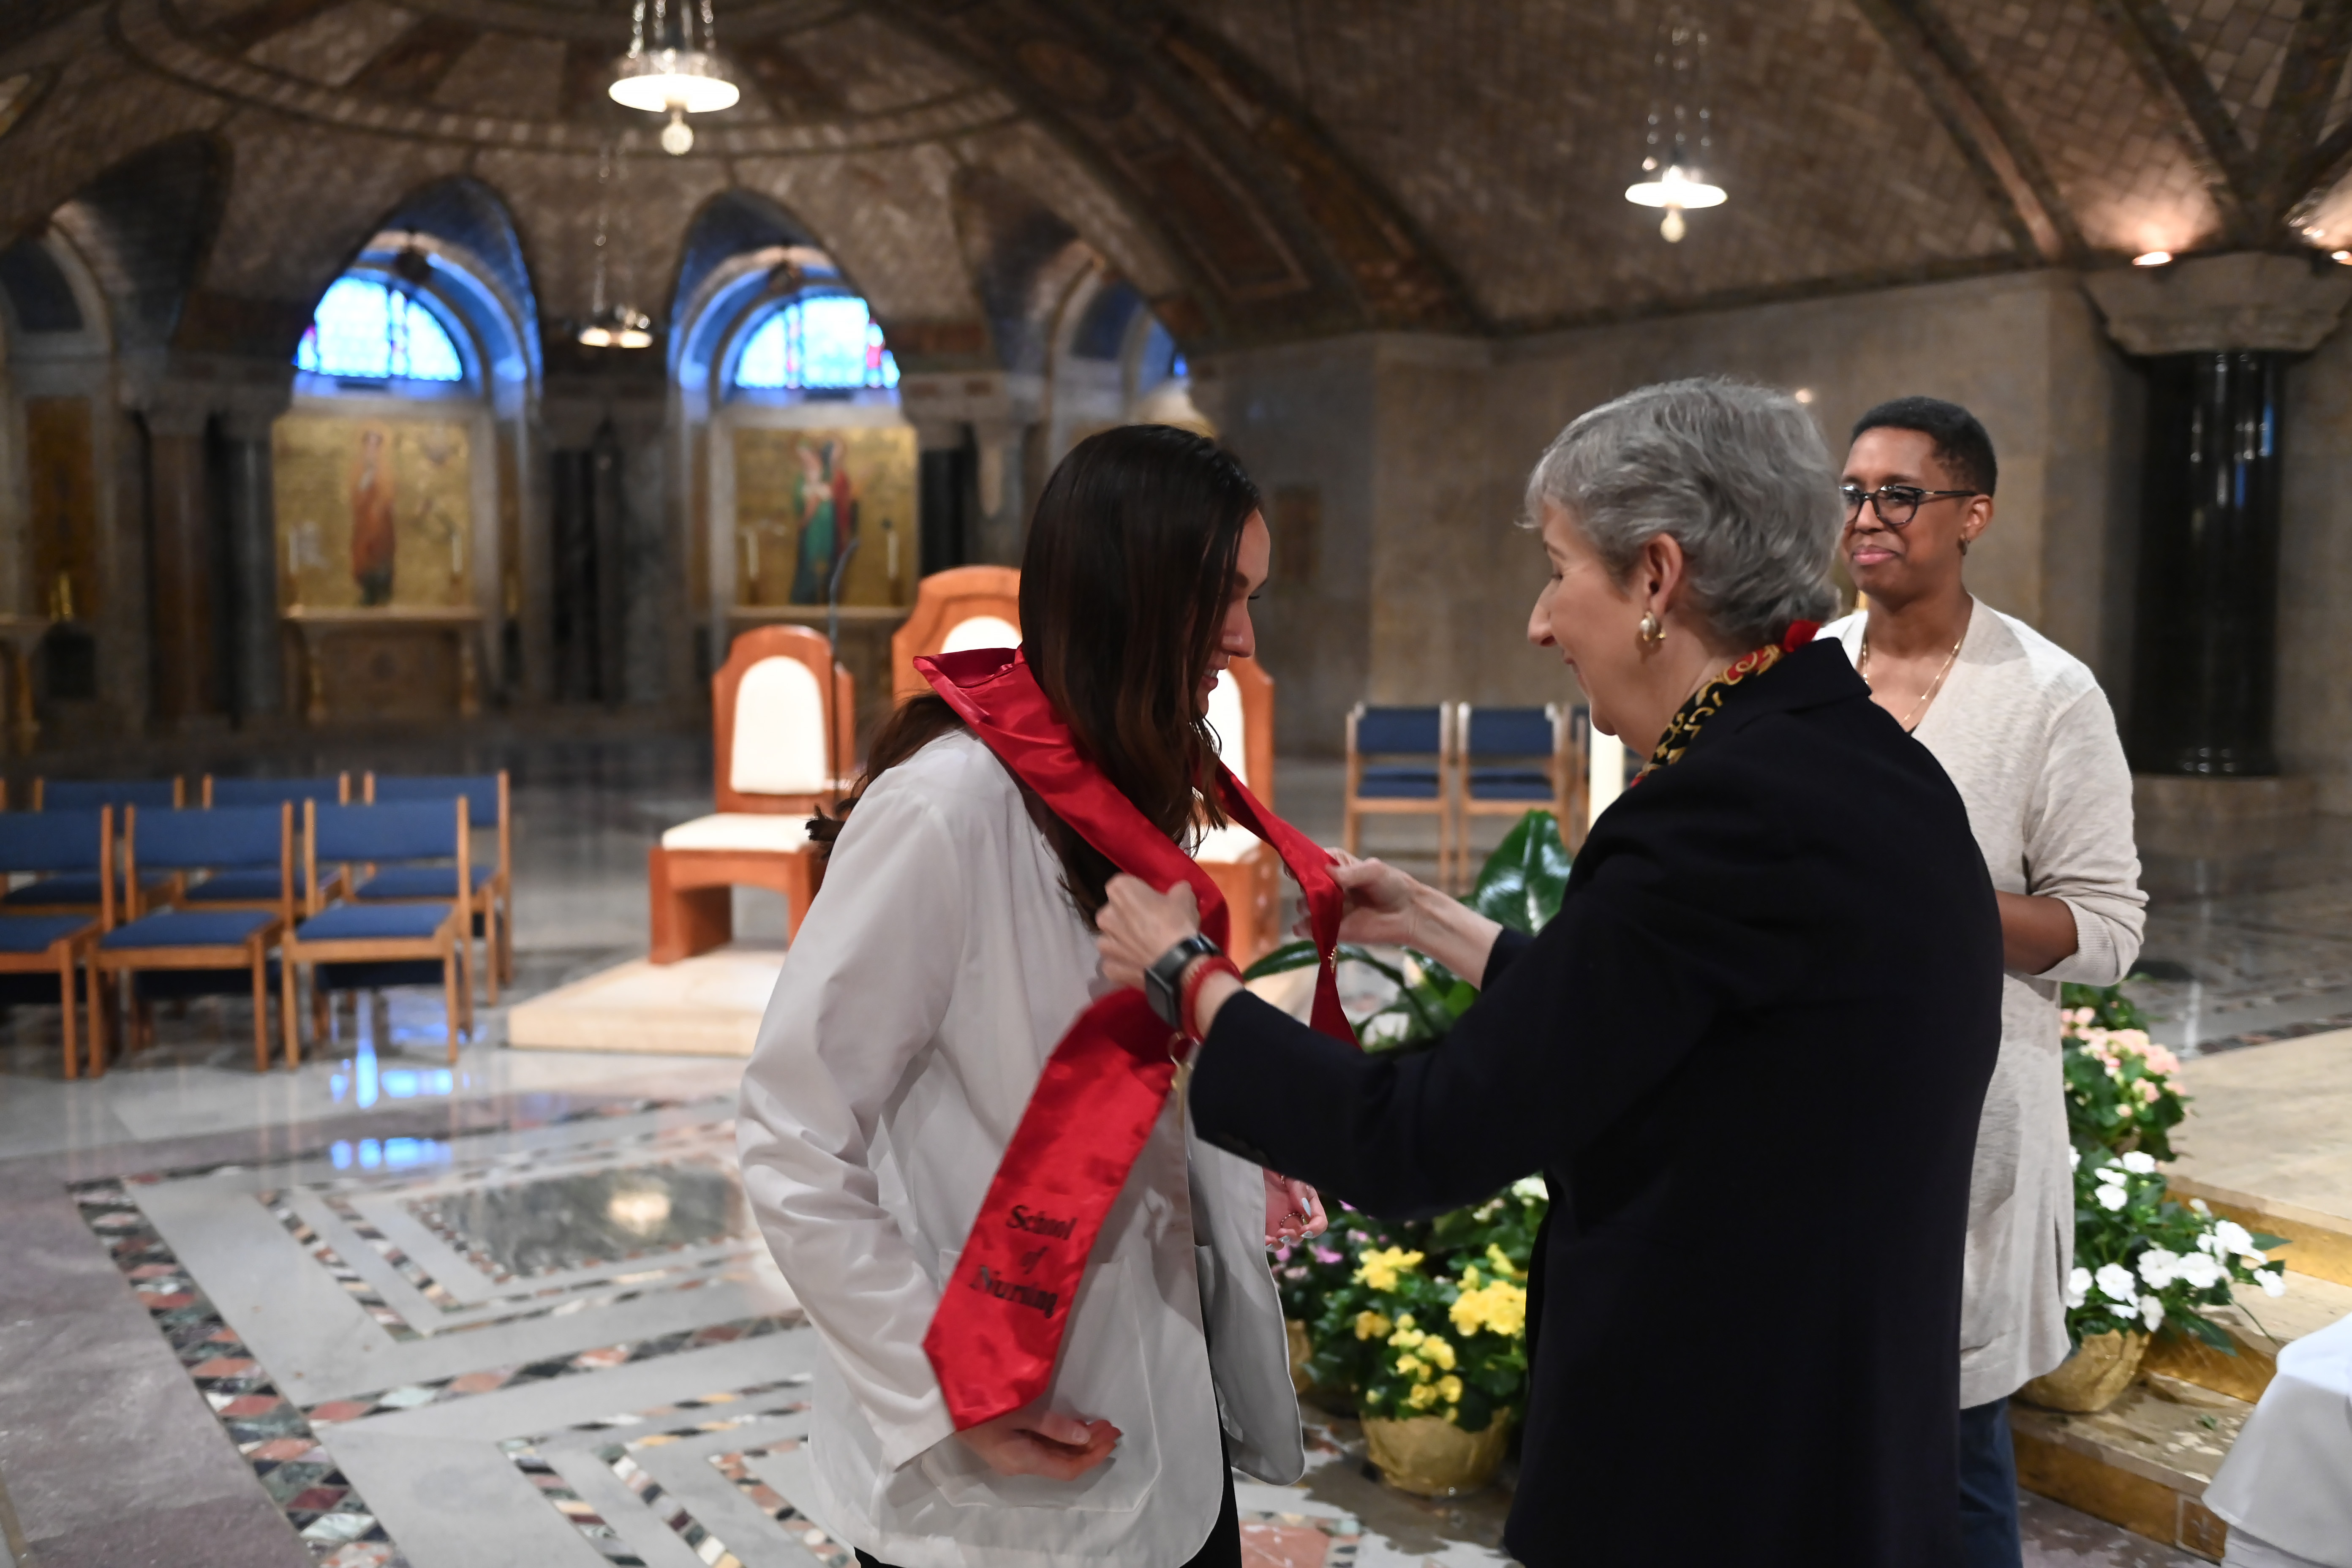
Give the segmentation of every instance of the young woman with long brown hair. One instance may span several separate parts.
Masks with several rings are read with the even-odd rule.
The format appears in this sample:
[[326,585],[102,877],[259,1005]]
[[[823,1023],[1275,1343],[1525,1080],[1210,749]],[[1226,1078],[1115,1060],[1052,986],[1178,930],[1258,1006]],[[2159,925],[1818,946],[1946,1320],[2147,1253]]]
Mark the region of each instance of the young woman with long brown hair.
[[745,1184],[772,1252],[825,1342],[815,1397],[813,1512],[875,1564],[1019,1568],[1107,1562],[1152,1568],[1241,1561],[1228,1462],[1270,1481],[1294,1479],[1304,1461],[1281,1318],[1264,1247],[1318,1222],[1311,1193],[1190,1138],[1171,1084],[1184,1040],[1100,975],[1093,927],[1111,876],[1129,870],[1213,893],[1181,848],[1195,833],[1234,817],[1274,840],[1334,930],[1339,899],[1318,850],[1257,808],[1219,769],[1204,712],[1219,670],[1255,649],[1248,602],[1267,575],[1270,542],[1254,484],[1213,442],[1166,426],[1137,426],[1091,437],[1057,467],[1036,507],[1022,569],[1023,650],[946,655],[923,666],[935,691],[904,704],[878,731],[815,902],[787,960],[742,1089],[740,1147]]

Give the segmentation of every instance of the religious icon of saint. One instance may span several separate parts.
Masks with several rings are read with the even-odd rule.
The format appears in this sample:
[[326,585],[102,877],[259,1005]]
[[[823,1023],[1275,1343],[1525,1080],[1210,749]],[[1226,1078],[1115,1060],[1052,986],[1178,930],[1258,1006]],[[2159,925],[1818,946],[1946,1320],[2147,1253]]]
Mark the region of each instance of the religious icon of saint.
[[395,492],[386,431],[372,425],[362,429],[350,491],[352,572],[364,606],[381,606],[391,603],[396,545],[394,513]]
[[857,495],[847,468],[845,445],[838,438],[803,445],[798,450],[801,470],[795,480],[795,499],[801,525],[791,598],[793,604],[825,604],[833,574],[857,526]]

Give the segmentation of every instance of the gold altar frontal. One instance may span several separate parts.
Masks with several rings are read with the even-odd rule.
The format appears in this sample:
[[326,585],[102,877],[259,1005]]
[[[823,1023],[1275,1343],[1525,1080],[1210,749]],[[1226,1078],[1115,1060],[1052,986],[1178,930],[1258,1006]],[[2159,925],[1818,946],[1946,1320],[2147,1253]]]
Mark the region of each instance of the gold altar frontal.
[[483,616],[474,607],[393,606],[363,608],[296,606],[285,613],[289,700],[310,725],[384,720],[409,721],[475,717],[479,711],[478,647]]
[[2285,1345],[2352,1314],[2352,1147],[2343,1133],[2352,1123],[2352,1030],[2335,1031],[2189,1058],[2181,1075],[2193,1101],[2190,1117],[2174,1138],[2183,1156],[2168,1178],[2176,1197],[2205,1199],[2216,1213],[2288,1240],[2277,1255],[2286,1269],[2287,1292],[2279,1300],[2242,1289],[2239,1308],[2221,1314],[2239,1350],[2233,1357],[2169,1335],[2154,1341],[2139,1382],[2111,1407],[2091,1415],[2063,1415],[2012,1401],[2011,1410],[2021,1486],[2148,1538],[2218,1563],[2225,1551],[2228,1525],[2203,1504],[2203,1494],[2276,1369],[2276,1356]]

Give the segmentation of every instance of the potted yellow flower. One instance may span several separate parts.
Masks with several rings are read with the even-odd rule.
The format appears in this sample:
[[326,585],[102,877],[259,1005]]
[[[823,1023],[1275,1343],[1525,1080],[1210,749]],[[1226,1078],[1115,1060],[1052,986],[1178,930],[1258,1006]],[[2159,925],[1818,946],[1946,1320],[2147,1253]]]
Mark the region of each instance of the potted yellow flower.
[[1444,1497],[1475,1490],[1490,1481],[1505,1456],[1511,1412],[1525,1396],[1527,1368],[1525,1350],[1526,1294],[1524,1271],[1497,1246],[1490,1246],[1482,1263],[1467,1263],[1454,1278],[1433,1277],[1423,1270],[1425,1254],[1392,1246],[1362,1252],[1355,1279],[1370,1301],[1357,1312],[1351,1330],[1364,1350],[1359,1406],[1370,1456],[1390,1483],[1421,1495]]

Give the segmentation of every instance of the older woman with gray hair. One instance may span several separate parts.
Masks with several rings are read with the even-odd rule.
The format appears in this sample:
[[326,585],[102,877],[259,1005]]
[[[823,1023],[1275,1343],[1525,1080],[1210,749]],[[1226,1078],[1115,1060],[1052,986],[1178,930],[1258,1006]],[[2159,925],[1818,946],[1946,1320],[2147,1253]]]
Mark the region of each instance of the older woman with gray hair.
[[1554,1199],[1528,1285],[1531,1390],[1507,1548],[1524,1563],[1942,1565],[1957,1563],[1955,1343],[1973,1138],[2000,1036],[2000,931],[1992,891],[1960,798],[1933,758],[1904,734],[1836,647],[1811,644],[1842,525],[1836,475],[1810,416],[1780,393],[1715,381],[1644,387],[1580,416],[1542,455],[1528,490],[1549,571],[1528,632],[1576,672],[1596,724],[1649,757],[1640,778],[1593,824],[1556,920],[1529,939],[1372,859],[1342,865],[1346,939],[1416,948],[1483,989],[1448,1038],[1424,1052],[1360,1054],[1297,1023],[1221,973],[1198,973],[1191,895],[1117,879],[1099,923],[1108,978],[1135,985],[1157,964],[1194,1052],[1189,1105],[1203,1138],[1386,1217],[1435,1215],[1540,1171]]

